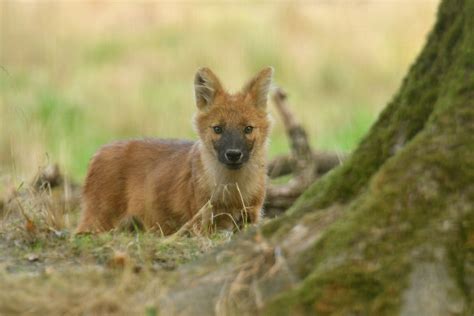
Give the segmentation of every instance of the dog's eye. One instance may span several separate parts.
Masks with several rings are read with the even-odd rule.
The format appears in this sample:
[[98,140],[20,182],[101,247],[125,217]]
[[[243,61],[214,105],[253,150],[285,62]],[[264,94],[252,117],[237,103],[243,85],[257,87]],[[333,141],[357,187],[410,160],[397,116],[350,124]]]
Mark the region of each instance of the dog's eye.
[[252,133],[253,129],[253,127],[251,126],[247,126],[244,128],[244,132],[247,134],[248,134]]
[[224,131],[223,130],[221,126],[214,126],[213,129],[216,134],[220,134]]

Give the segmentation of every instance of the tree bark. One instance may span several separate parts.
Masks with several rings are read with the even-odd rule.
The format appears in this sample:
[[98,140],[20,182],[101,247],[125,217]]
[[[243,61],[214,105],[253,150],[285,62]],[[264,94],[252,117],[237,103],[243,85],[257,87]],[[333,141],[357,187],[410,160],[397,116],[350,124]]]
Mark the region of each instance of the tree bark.
[[474,0],[443,0],[438,11],[437,21],[424,48],[404,80],[401,88],[355,151],[344,164],[312,185],[286,214],[246,233],[224,248],[191,265],[184,266],[172,275],[159,305],[161,314],[241,314],[379,315],[473,315],[474,290]]

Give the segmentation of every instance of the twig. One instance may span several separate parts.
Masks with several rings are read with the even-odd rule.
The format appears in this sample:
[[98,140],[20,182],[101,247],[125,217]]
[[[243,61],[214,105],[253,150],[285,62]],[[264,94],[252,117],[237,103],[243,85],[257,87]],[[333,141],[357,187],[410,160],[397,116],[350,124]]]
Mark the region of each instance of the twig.
[[270,184],[267,188],[267,197],[265,208],[267,216],[271,216],[281,213],[291,206],[294,202],[308,187],[312,183],[322,174],[340,164],[340,159],[338,154],[333,153],[329,154],[325,152],[313,152],[306,131],[293,114],[287,99],[287,95],[281,88],[277,88],[273,96],[273,102],[280,115],[290,143],[291,151],[290,155],[277,157],[269,166],[269,177],[274,178],[284,175],[293,174],[292,179],[283,185],[274,185]]

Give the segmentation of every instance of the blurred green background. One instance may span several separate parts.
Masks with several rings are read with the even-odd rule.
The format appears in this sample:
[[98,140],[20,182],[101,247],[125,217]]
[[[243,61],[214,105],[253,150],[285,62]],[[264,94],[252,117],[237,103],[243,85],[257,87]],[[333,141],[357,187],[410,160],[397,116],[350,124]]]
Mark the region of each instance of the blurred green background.
[[[289,93],[289,100],[297,116],[307,128],[315,148],[348,151],[353,149],[399,86],[403,76],[421,48],[434,19],[438,1],[391,1],[387,1],[241,2],[196,1],[176,2],[92,1],[0,1],[0,176],[4,179],[28,179],[41,167],[50,162],[57,162],[65,173],[80,181],[84,178],[88,160],[101,144],[117,139],[147,136],[182,138],[193,138],[192,117],[195,111],[192,81],[197,67],[207,66],[215,71],[229,90],[237,90],[255,73],[264,66],[271,65],[275,68],[275,82]],[[270,155],[288,151],[287,141],[278,117],[274,114],[275,122],[271,140]]]

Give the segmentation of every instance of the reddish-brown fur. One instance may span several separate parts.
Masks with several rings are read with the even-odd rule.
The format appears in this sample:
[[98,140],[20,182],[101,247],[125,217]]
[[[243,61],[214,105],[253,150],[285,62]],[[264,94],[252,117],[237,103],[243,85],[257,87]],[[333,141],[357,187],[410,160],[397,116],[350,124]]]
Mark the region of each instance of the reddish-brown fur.
[[[127,218],[138,218],[146,228],[161,231],[165,234],[172,234],[191,218],[210,200],[213,214],[218,227],[231,228],[233,222],[241,222],[243,213],[252,222],[258,222],[265,196],[266,176],[266,148],[270,125],[266,109],[267,95],[271,82],[272,68],[265,68],[243,88],[241,92],[230,94],[224,90],[216,76],[208,68],[201,68],[196,75],[195,86],[198,112],[194,121],[200,139],[194,142],[188,141],[151,139],[116,142],[102,147],[91,160],[83,191],[83,213],[77,232],[99,232],[112,229]],[[241,128],[250,125],[254,127],[253,132],[245,136],[245,142],[252,147],[249,160],[239,170],[230,170],[217,159],[213,144],[220,136],[211,129],[216,123]]]

